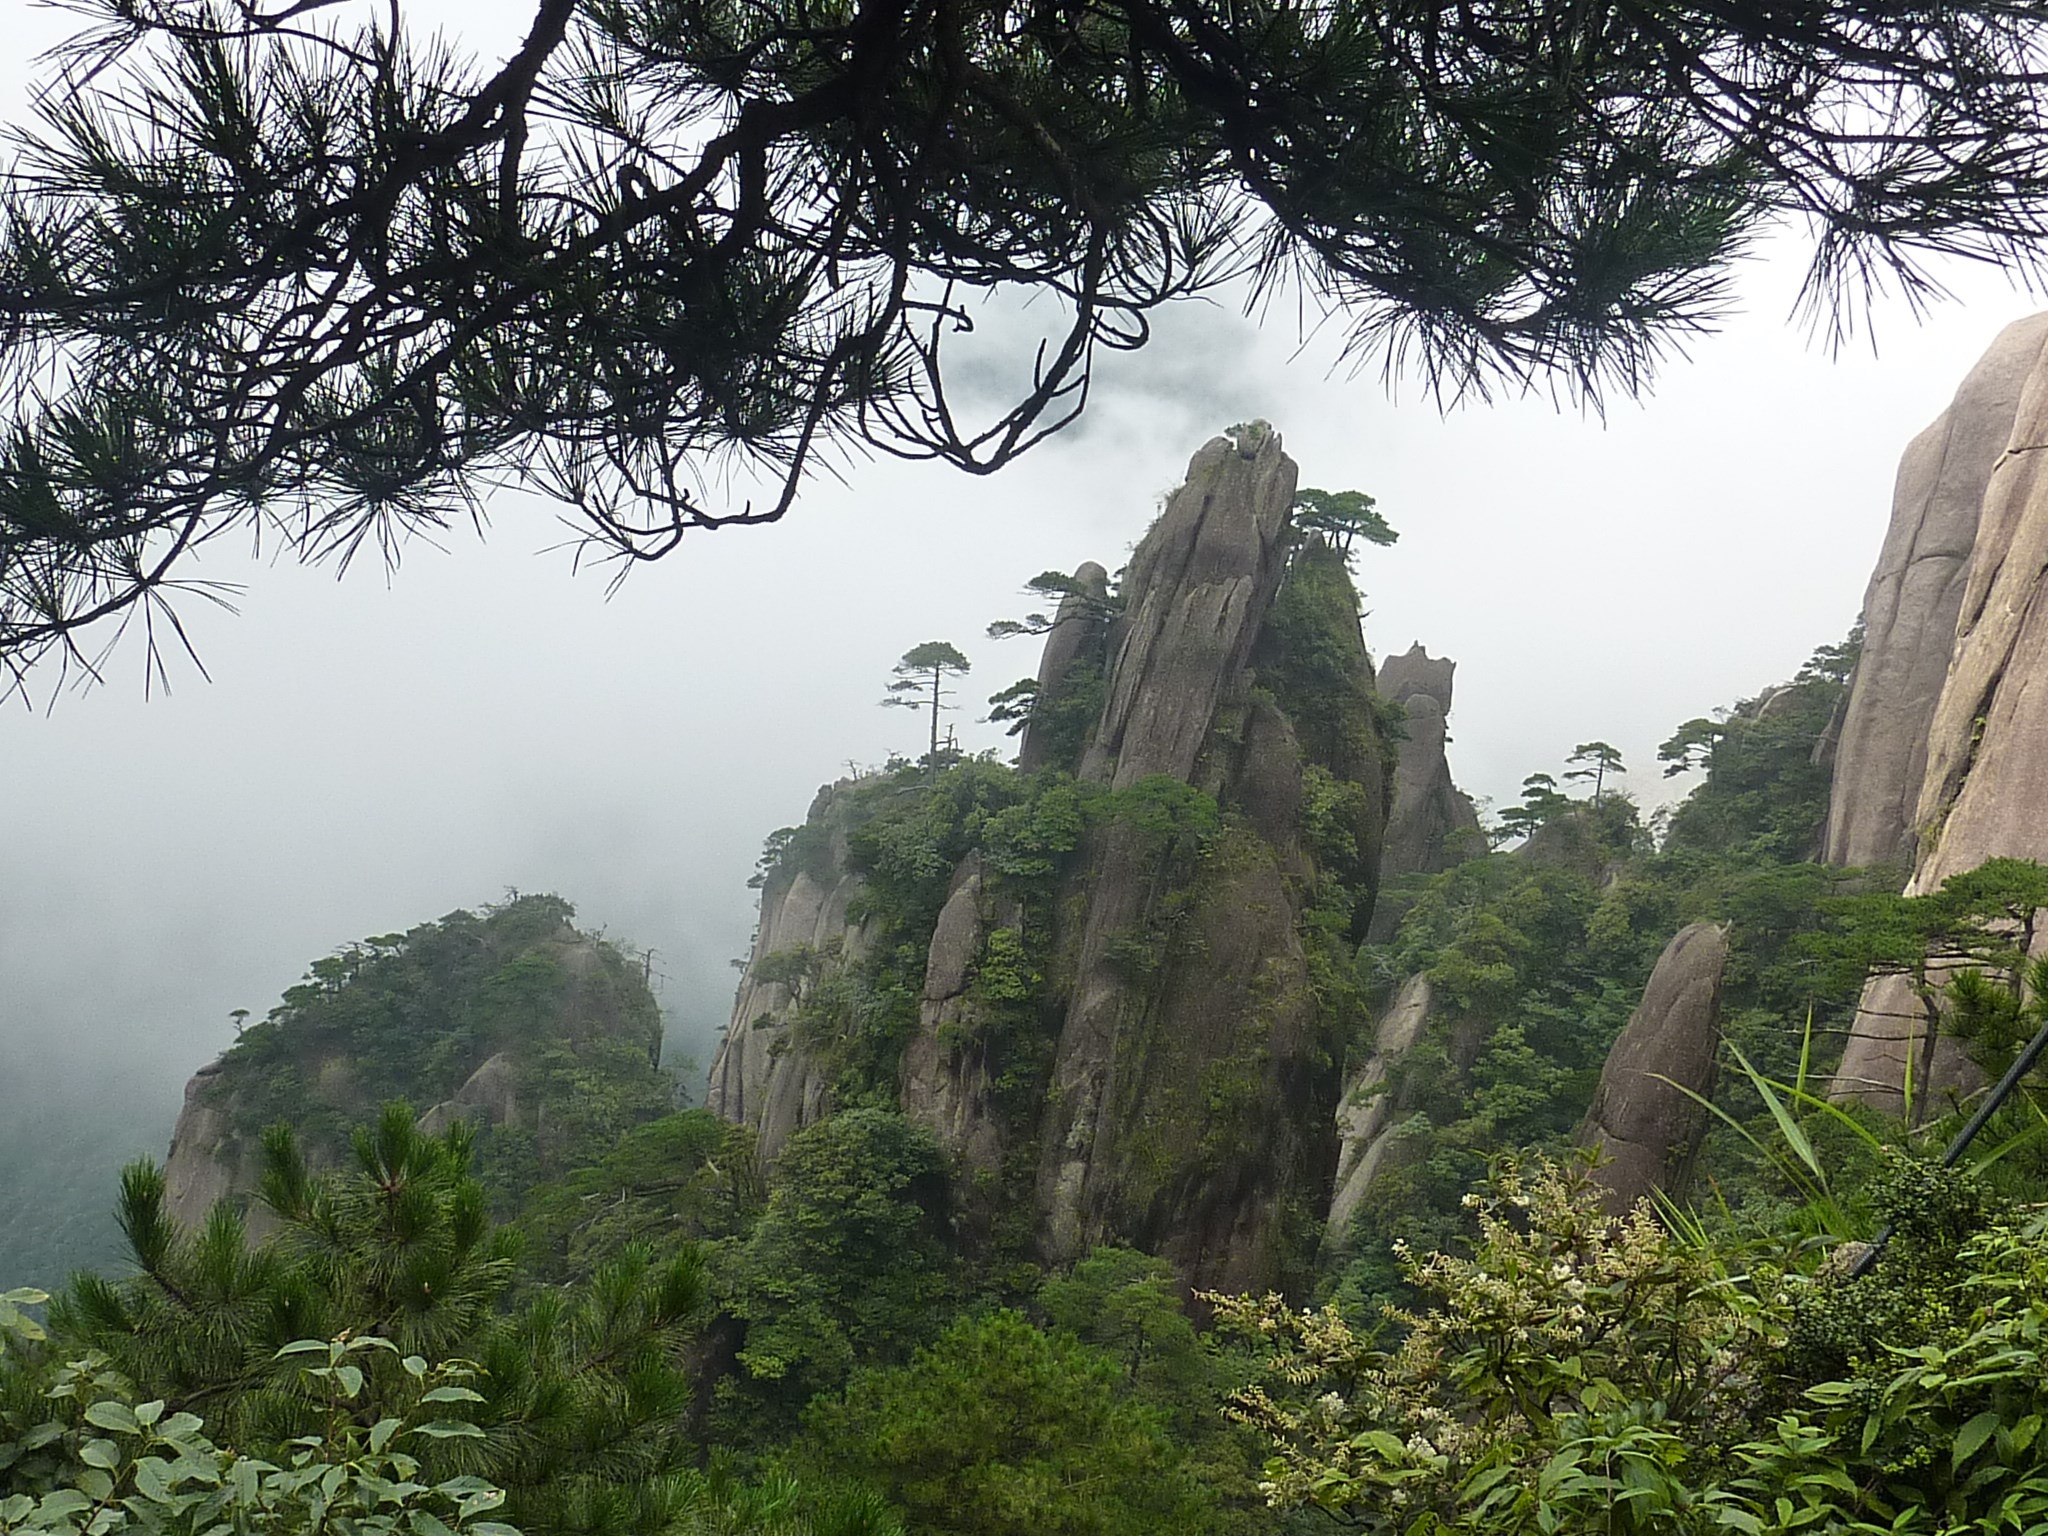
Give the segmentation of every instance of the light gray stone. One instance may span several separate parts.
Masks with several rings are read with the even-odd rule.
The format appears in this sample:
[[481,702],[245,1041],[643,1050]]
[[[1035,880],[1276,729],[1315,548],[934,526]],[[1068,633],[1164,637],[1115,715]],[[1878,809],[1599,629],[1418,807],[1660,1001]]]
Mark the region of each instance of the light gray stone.
[[[1105,706],[1081,773],[1119,788],[1155,774],[1190,782],[1220,704],[1243,693],[1249,655],[1285,570],[1287,530],[1298,473],[1272,429],[1260,424],[1245,436],[1213,438],[1192,456],[1186,477],[1134,553],[1125,576],[1126,611],[1111,628]],[[1120,1034],[1134,1023],[1117,945],[1139,926],[1151,895],[1150,859],[1130,829],[1112,824],[1093,850],[1090,887],[1071,996],[1058,1047],[1042,1145],[1037,1197],[1042,1248],[1053,1262],[1070,1262],[1103,1236],[1100,1213],[1113,1198],[1110,1147],[1118,1128],[1104,1110],[1117,1094]]]
[[1418,974],[1404,982],[1378,1023],[1372,1052],[1347,1086],[1336,1116],[1339,1156],[1326,1228],[1329,1242],[1341,1243],[1384,1159],[1397,1110],[1385,1088],[1390,1072],[1419,1040],[1429,1020],[1433,997],[1428,977]]
[[807,818],[808,825],[823,825],[829,832],[829,855],[821,875],[802,868],[763,887],[754,945],[738,986],[732,1013],[711,1065],[705,1106],[722,1118],[754,1128],[758,1157],[772,1165],[788,1138],[826,1113],[828,1081],[792,1035],[792,1016],[797,1000],[784,984],[758,974],[768,957],[808,948],[826,968],[855,959],[868,937],[848,920],[849,905],[863,882],[848,869],[839,797],[847,781],[820,789]]
[[[1929,741],[1967,594],[1972,612],[1966,624],[1973,633],[1983,626],[1995,562],[1974,556],[1988,488],[2012,437],[2023,388],[2048,342],[2048,313],[2008,325],[1964,381],[1947,410],[1908,446],[1899,465],[1890,524],[1864,600],[1865,643],[1836,740],[1825,859],[1840,866],[1891,863],[1911,868],[1918,853],[1919,799],[1929,766]],[[2011,530],[1995,526],[2019,509],[2014,466],[2007,464],[1989,534],[1994,547],[2009,542]],[[1941,750],[1945,780],[1954,761],[1958,710],[1966,740],[1973,699],[1950,709]],[[1975,671],[2002,665],[1992,654],[2008,647],[2010,637],[1987,633]]]
[[906,1116],[929,1128],[963,1174],[990,1173],[1000,1167],[1003,1151],[1002,1121],[992,1099],[987,1050],[976,1029],[975,1004],[970,992],[975,967],[992,928],[1021,924],[1022,914],[1013,901],[998,912],[979,854],[970,854],[955,872],[930,945],[917,1031],[906,1045],[901,1071],[901,1101]]
[[1665,947],[1645,987],[1643,997],[1611,1049],[1591,1103],[1576,1135],[1578,1144],[1596,1148],[1602,1158],[1594,1173],[1609,1213],[1622,1214],[1656,1190],[1677,1199],[1683,1195],[1709,1112],[1692,1094],[1711,1097],[1718,1057],[1720,992],[1728,953],[1726,929],[1704,921],[1683,928]]
[[1105,607],[1108,590],[1108,573],[1099,563],[1086,561],[1072,573],[1078,592],[1062,598],[1041,655],[1032,723],[1027,723],[1020,745],[1018,764],[1020,772],[1032,772],[1046,765],[1050,751],[1047,731],[1035,721],[1057,703],[1075,664],[1092,656],[1099,659],[1108,625]]
[[470,1075],[451,1098],[430,1107],[418,1120],[419,1129],[439,1136],[458,1120],[473,1120],[495,1125],[517,1124],[519,1116],[517,1089],[517,1069],[509,1052],[499,1052],[488,1058]]

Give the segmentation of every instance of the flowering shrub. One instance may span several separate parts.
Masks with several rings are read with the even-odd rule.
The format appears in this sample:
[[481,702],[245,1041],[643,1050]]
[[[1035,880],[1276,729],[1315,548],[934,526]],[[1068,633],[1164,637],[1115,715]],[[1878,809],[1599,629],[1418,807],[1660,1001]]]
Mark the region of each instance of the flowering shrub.
[[[1601,1216],[1578,1173],[1540,1163],[1505,1169],[1474,1205],[1480,1229],[1470,1257],[1402,1255],[1410,1280],[1435,1304],[1391,1319],[1400,1340],[1384,1349],[1333,1310],[1295,1312],[1277,1298],[1213,1298],[1223,1324],[1255,1341],[1263,1374],[1230,1408],[1269,1444],[1264,1491],[1277,1508],[1317,1506],[1362,1528],[1411,1536],[1782,1536],[1842,1532],[1919,1536],[2041,1532],[2048,1524],[2048,1219],[2002,1219],[1980,1203],[1978,1232],[1928,1230],[1866,1280],[1848,1281],[1841,1265],[1808,1276],[1754,1263],[1740,1271],[1708,1243],[1677,1238],[1642,1209],[1617,1222]],[[1853,1339],[1840,1320],[1862,1309],[1887,1320],[1885,1331],[1837,1356],[1836,1373],[1818,1381],[1800,1373],[1819,1357],[1802,1341],[1819,1315],[1833,1340]],[[1955,1192],[1922,1177],[1922,1194],[1947,1202]]]
[[1437,1302],[1425,1311],[1391,1313],[1401,1341],[1389,1351],[1353,1328],[1334,1308],[1299,1313],[1277,1298],[1214,1298],[1220,1324],[1259,1341],[1266,1378],[1237,1395],[1229,1412],[1267,1437],[1273,1451],[1263,1489],[1276,1506],[1316,1505],[1371,1527],[1533,1523],[1547,1533],[1596,1508],[1606,1533],[1666,1528],[1666,1510],[1684,1504],[1699,1445],[1741,1419],[1753,1358],[1774,1327],[1768,1313],[1708,1250],[1679,1243],[1643,1209],[1617,1222],[1602,1216],[1581,1172],[1543,1162],[1503,1168],[1485,1192],[1467,1197],[1480,1231],[1471,1257],[1399,1255],[1411,1284]]

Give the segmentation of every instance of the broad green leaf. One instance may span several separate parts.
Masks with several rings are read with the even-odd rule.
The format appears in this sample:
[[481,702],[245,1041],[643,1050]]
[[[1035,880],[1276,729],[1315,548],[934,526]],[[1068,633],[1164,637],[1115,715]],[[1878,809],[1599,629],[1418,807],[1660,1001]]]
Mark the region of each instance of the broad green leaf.
[[1989,1441],[2001,1424],[2001,1415],[1994,1410],[1986,1410],[1968,1421],[1957,1434],[1952,1446],[1951,1457],[1951,1470],[1958,1469]]
[[136,1434],[141,1432],[142,1426],[135,1413],[127,1404],[114,1399],[103,1399],[88,1406],[83,1414],[87,1422],[97,1427],[121,1433]]

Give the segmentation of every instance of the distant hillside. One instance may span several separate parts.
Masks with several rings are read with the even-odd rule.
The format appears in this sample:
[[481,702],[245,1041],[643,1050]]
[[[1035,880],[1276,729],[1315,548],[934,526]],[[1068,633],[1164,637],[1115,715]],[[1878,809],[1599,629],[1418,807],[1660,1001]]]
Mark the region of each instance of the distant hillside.
[[216,1200],[247,1196],[260,1174],[260,1132],[275,1121],[291,1124],[316,1163],[337,1164],[345,1156],[350,1130],[391,1099],[407,1100],[435,1129],[463,1117],[480,1126],[480,1173],[502,1209],[536,1180],[595,1159],[630,1127],[671,1107],[671,1083],[659,1068],[661,1020],[641,967],[610,944],[576,929],[570,904],[554,896],[532,895],[349,945],[313,963],[304,980],[188,1084],[166,1171],[173,1214],[190,1225]]

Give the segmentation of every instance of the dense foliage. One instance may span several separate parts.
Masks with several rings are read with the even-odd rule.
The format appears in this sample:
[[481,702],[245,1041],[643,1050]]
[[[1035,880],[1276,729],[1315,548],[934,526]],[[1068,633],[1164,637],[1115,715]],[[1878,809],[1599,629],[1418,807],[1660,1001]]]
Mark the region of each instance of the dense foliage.
[[[1252,653],[1253,687],[1219,711],[1192,783],[1157,775],[1114,785],[1077,774],[1086,730],[1028,771],[943,750],[831,787],[806,824],[770,838],[757,881],[771,902],[804,877],[847,898],[845,938],[755,956],[748,985],[772,990],[823,1104],[764,1163],[751,1130],[670,1106],[644,973],[552,897],[525,897],[340,950],[243,1034],[203,1092],[252,1191],[180,1226],[156,1165],[131,1165],[119,1190],[128,1269],[0,1296],[0,1532],[481,1536],[1282,1536],[1339,1521],[1403,1536],[1786,1536],[1807,1528],[1990,1533],[2048,1516],[2039,1335],[2048,1323],[2048,1222],[2020,1200],[2048,1176],[2048,1110],[2021,1091],[1963,1173],[1930,1161],[1948,1104],[1891,1125],[1812,1091],[1864,977],[1889,970],[1991,1069],[2048,1017],[2048,965],[2029,961],[2048,870],[2005,859],[1908,898],[1883,874],[1818,866],[1827,750],[1855,645],[1823,650],[1793,683],[1677,731],[1662,756],[1703,776],[1682,804],[1646,826],[1611,745],[1587,741],[1501,820],[1496,850],[1387,893],[1374,888],[1398,716],[1371,692],[1344,537],[1372,539],[1365,499],[1325,502],[1322,528],[1288,544],[1284,580]],[[1263,858],[1297,996],[1261,995],[1161,1112],[1124,1128],[1142,1198],[1225,1167],[1261,1134],[1264,1008],[1303,1005],[1306,1074],[1336,1075],[1398,983],[1423,978],[1434,1001],[1419,1039],[1376,1085],[1392,1114],[1376,1177],[1347,1230],[1325,1232],[1305,1205],[1278,1222],[1292,1297],[1188,1296],[1164,1259],[1113,1246],[1050,1267],[1031,1230],[1032,1180],[1093,849],[1114,842],[1148,882],[1107,956],[1141,1013],[1206,962],[1202,921]],[[1702,917],[1729,925],[1722,1026],[1730,1050],[1699,1201],[1607,1217],[1564,1152],[1612,1042],[1671,932]],[[971,1172],[901,1106],[941,914],[971,878],[980,925],[938,1043],[974,1059],[1003,1157]],[[1840,1244],[1883,1225],[1890,1238],[1863,1279]],[[1250,792],[1260,721],[1286,794]],[[1170,1147],[1163,1123],[1195,1119],[1200,1139]]]
[[1658,1222],[1645,1208],[1618,1222],[1600,1215],[1579,1169],[1507,1166],[1474,1202],[1480,1226],[1470,1254],[1405,1257],[1421,1305],[1397,1316],[1396,1342],[1383,1345],[1332,1310],[1295,1312],[1277,1298],[1220,1300],[1225,1321],[1254,1340],[1266,1372],[1233,1406],[1269,1443],[1266,1489],[1277,1506],[1317,1506],[1364,1530],[1600,1536],[1732,1532],[1745,1536],[1844,1529],[1923,1533],[2031,1528],[2048,1508],[2048,1448],[2039,1443],[2048,1397],[2039,1342],[2048,1319],[2048,1227],[2037,1213],[2001,1208],[1956,1176],[1901,1161],[1881,1192],[1900,1229],[1872,1277],[1858,1281],[1783,1248],[1731,1248]]
[[226,1164],[253,1160],[263,1128],[280,1121],[295,1128],[315,1162],[339,1157],[353,1124],[390,1099],[405,1098],[421,1109],[454,1098],[479,1067],[502,1057],[504,1103],[468,1111],[482,1123],[477,1167],[503,1215],[535,1180],[591,1163],[629,1128],[670,1108],[674,1085],[657,1069],[663,1026],[641,968],[611,944],[573,928],[573,907],[555,896],[521,895],[478,913],[460,911],[402,933],[373,937],[316,961],[267,1016],[243,1029],[201,1091],[202,1102],[218,1107],[227,1128],[215,1156]]
[[[1657,826],[1646,826],[1618,778],[1619,755],[1601,741],[1577,749],[1578,768],[1530,775],[1522,802],[1502,815],[1499,834],[1511,847],[1382,894],[1402,916],[1393,939],[1360,954],[1362,983],[1383,999],[1406,977],[1427,977],[1434,1001],[1425,1033],[1383,1086],[1396,1116],[1382,1167],[1350,1231],[1330,1234],[1334,1251],[1348,1259],[1339,1293],[1368,1312],[1379,1299],[1406,1294],[1393,1244],[1420,1251],[1452,1245],[1464,1227],[1459,1201],[1503,1150],[1560,1147],[1578,1126],[1612,1041],[1626,1022],[1665,943],[1683,924],[1704,919],[1728,924],[1730,951],[1721,997],[1723,1034],[1763,1071],[1785,1077],[1829,1063],[1871,958],[1876,926],[1865,905],[1883,901],[1887,874],[1824,867],[1816,861],[1827,810],[1827,733],[1845,696],[1860,638],[1818,652],[1793,682],[1679,729],[1660,754],[1674,771],[1698,770],[1701,781]],[[1710,1138],[1702,1170],[1726,1208],[1753,1203],[1759,1220],[1783,1215],[1789,1191],[1750,1143],[1732,1132]],[[1738,1119],[1765,1116],[1764,1106],[1738,1075],[1723,1096]],[[1863,959],[1829,961],[1825,946],[1853,948]]]

